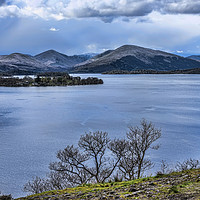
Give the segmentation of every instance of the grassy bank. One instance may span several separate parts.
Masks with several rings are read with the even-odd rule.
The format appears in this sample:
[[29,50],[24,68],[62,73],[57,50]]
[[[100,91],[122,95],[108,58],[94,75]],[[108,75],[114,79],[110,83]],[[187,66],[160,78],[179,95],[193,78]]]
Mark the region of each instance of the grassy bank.
[[180,172],[174,172],[170,174],[166,175],[158,175],[154,177],[149,177],[135,180],[131,181],[119,182],[112,182],[101,184],[88,184],[73,188],[69,188],[62,190],[58,190],[50,191],[21,198],[18,198],[18,200],[41,199],[103,199],[173,199],[196,199],[194,200],[200,199],[200,169],[193,170],[189,170]]

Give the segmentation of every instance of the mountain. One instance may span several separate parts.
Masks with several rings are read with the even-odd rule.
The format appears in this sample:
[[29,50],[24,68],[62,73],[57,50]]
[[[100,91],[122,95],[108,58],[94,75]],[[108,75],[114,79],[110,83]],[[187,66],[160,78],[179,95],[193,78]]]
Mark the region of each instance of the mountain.
[[58,72],[67,71],[77,64],[85,61],[91,58],[97,54],[88,54],[69,56],[65,55],[53,50],[49,50],[34,56],[19,53],[15,53],[8,55],[0,55],[0,73],[21,74],[33,74],[43,72]]
[[78,55],[68,56],[64,54],[58,52],[54,50],[49,50],[34,56],[34,58],[43,63],[50,68],[51,68],[55,71],[64,71],[68,70],[72,67],[77,64],[85,61],[93,57],[87,54],[83,55]]
[[200,55],[192,55],[186,58],[192,59],[198,61],[200,61]]
[[98,55],[98,53],[84,53],[86,54],[81,54],[77,56],[83,57],[88,60],[88,59],[92,59],[90,58],[94,57]]
[[39,54],[35,56],[26,55],[26,54],[15,53],[8,55],[4,55],[0,56],[0,73],[23,74],[31,74],[43,72],[57,72],[68,71],[76,73],[100,73],[114,71],[123,71],[146,70],[162,71],[185,70],[195,68],[200,68],[200,62],[196,60],[198,60],[200,56],[191,56],[188,58],[186,58],[172,54],[161,51],[155,50],[132,45],[125,45],[113,50],[109,50],[97,55],[95,54],[86,54],[70,56],[63,54],[53,50],[49,50]]
[[28,74],[32,73],[49,71],[49,70],[48,66],[45,65],[32,56],[18,53],[14,53],[9,55],[4,55],[0,56],[0,72],[18,74]]
[[124,70],[128,71],[141,70],[153,70],[160,71],[179,70],[195,68],[200,68],[200,62],[179,56],[169,53],[157,50],[154,50],[133,45],[125,45],[113,50],[107,51],[101,54],[94,57],[89,60],[79,64],[77,64],[73,70],[73,72],[84,73],[99,73],[116,70]]

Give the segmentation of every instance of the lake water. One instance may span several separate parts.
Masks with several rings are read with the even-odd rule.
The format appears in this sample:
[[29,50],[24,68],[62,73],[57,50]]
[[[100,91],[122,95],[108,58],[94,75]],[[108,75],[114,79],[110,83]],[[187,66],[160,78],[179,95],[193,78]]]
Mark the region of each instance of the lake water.
[[[156,164],[155,167],[159,167],[159,162],[163,159],[170,163],[183,160],[190,157],[200,159],[200,75],[94,75],[103,79],[104,85],[75,86],[63,87],[46,87],[12,88],[0,87],[0,191],[5,194],[11,194],[15,197],[27,195],[21,191],[24,184],[35,176],[44,176],[48,171],[48,164],[56,159],[56,152],[69,144],[76,144],[81,134],[90,131],[95,131],[100,130],[108,132],[111,138],[118,137],[124,137],[127,131],[127,127],[133,125],[138,125],[142,118],[152,121],[156,127],[162,128],[162,136],[159,141],[161,145],[160,150],[150,152],[149,155]],[[89,75],[81,75],[84,77]]]

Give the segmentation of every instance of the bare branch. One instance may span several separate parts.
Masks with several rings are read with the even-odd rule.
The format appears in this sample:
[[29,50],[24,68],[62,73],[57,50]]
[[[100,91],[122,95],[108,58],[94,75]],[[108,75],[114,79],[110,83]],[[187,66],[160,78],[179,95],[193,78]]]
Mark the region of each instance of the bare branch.
[[143,169],[142,168],[146,169],[144,168],[147,166],[147,162],[144,166],[144,162],[146,151],[150,148],[157,150],[159,148],[158,144],[157,146],[152,146],[152,142],[153,143],[158,139],[161,137],[161,131],[160,129],[156,129],[152,123],[150,122],[148,123],[144,118],[141,122],[141,126],[140,128],[136,126],[137,127],[129,127],[129,132],[127,133],[127,137],[130,142],[130,144],[133,148],[134,150],[134,154],[135,154],[137,158],[136,159],[138,163],[137,166],[137,174],[138,172],[137,178],[139,178]]

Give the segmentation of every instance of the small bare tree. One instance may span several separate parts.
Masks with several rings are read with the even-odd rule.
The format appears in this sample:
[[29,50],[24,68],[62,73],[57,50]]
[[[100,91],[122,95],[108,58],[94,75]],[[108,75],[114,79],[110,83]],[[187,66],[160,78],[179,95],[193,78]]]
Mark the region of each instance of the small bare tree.
[[177,162],[176,166],[175,167],[176,170],[179,171],[194,169],[200,168],[200,164],[199,160],[194,159],[190,158],[191,159],[188,159],[184,161],[181,163],[182,162]]
[[45,180],[41,178],[36,176],[32,181],[30,181],[24,185],[24,187],[23,191],[28,192],[30,192],[34,194],[40,193],[45,191],[49,189],[46,186],[46,182]]
[[43,192],[49,190],[61,190],[72,186],[71,182],[69,182],[69,180],[65,173],[59,172],[55,172],[53,171],[48,174],[47,174],[46,178],[42,178],[38,177],[37,176],[30,181],[24,185],[23,191],[33,193],[31,194],[35,194]]
[[153,146],[152,143],[153,143],[158,139],[161,137],[161,131],[160,129],[156,129],[152,123],[150,122],[148,123],[144,118],[141,122],[141,127],[129,127],[129,133],[128,131],[127,136],[129,143],[129,145],[133,148],[133,152],[135,155],[135,160],[134,160],[137,164],[136,163],[137,178],[140,178],[142,172],[152,167],[154,165],[153,164],[149,159],[145,158],[145,155],[147,151],[149,148],[157,150],[159,147],[159,145]]
[[169,169],[169,164],[165,161],[167,160],[162,160],[160,165],[160,169],[161,170],[157,171],[157,175],[161,175],[166,174],[171,172],[173,171]]

